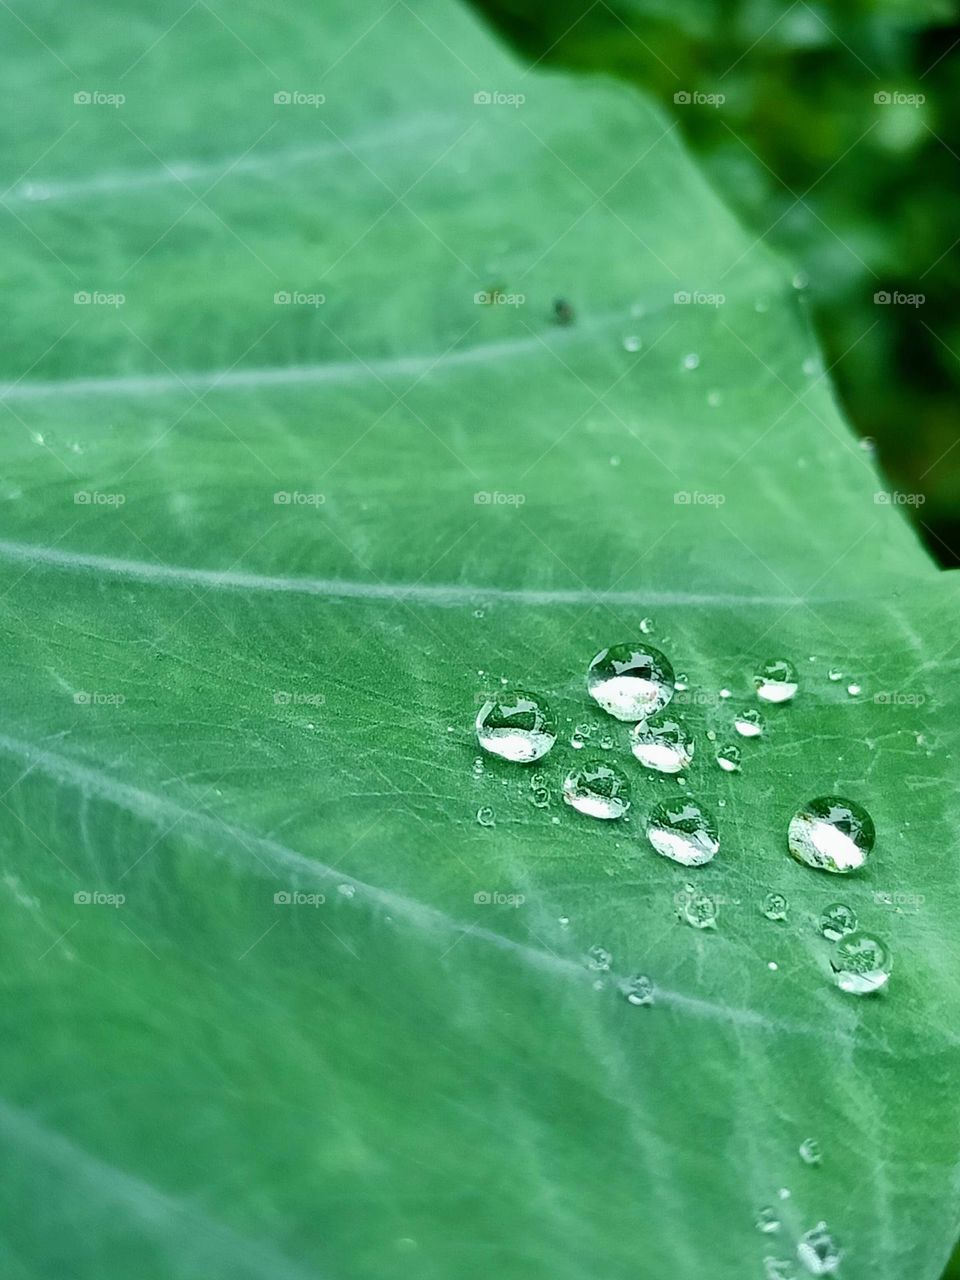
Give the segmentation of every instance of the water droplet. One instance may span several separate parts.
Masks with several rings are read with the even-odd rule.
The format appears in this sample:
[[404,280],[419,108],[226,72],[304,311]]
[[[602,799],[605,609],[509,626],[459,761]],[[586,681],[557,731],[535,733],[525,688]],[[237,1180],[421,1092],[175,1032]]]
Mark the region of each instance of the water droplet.
[[719,692],[719,697],[722,699],[728,699],[732,696],[731,691],[727,688],[722,688]]
[[570,739],[570,745],[573,749],[578,750],[582,749],[585,745],[584,741],[579,734],[574,733]]
[[618,819],[626,813],[630,806],[630,786],[628,780],[621,770],[598,759],[593,759],[568,771],[563,783],[563,800],[582,814],[602,819]]
[[862,691],[862,686],[857,683],[852,683],[847,686],[847,693],[851,696],[855,697],[860,695]]
[[654,1002],[654,987],[650,978],[645,975],[636,975],[623,984],[622,990],[628,1003],[635,1006],[651,1006]]
[[558,921],[559,925],[563,928],[568,927],[570,922],[570,918],[566,916],[559,916]]
[[800,1157],[805,1164],[810,1165],[820,1165],[822,1156],[820,1145],[816,1139],[812,1138],[806,1138],[800,1145],[798,1149]]
[[660,718],[656,721],[645,721],[637,724],[631,732],[631,751],[644,767],[663,773],[676,774],[689,765],[693,757],[695,746],[693,738],[677,720]]
[[780,1230],[781,1224],[773,1207],[769,1206],[763,1206],[758,1212],[755,1221],[755,1225],[757,1230],[765,1234],[770,1234]]
[[639,624],[639,629],[643,634],[648,635],[655,631],[655,624],[653,619],[649,617],[644,617]]
[[602,750],[610,750],[614,748],[615,744],[614,738],[608,734],[603,734],[599,740],[599,745]]
[[605,948],[598,944],[594,944],[589,950],[587,954],[587,959],[588,967],[593,970],[599,972],[609,972],[612,961],[612,954]]
[[683,692],[687,691],[689,683],[689,679],[686,673],[677,673],[674,683],[674,689],[678,692]]
[[640,338],[635,335],[628,335],[623,338],[623,347],[627,352],[634,353],[640,350],[642,344]]
[[797,1247],[797,1258],[811,1275],[828,1275],[836,1272],[840,1264],[842,1253],[827,1228],[826,1223],[820,1222],[817,1226],[802,1236]]
[[778,964],[773,961],[768,961],[767,966],[768,970],[774,972],[778,971]]
[[659,650],[647,645],[622,644],[601,651],[591,662],[587,675],[587,691],[603,709],[618,719],[635,722],[649,717],[664,708],[673,696],[674,671],[669,661]]
[[494,810],[489,806],[481,806],[476,813],[477,822],[482,826],[487,827],[493,827],[495,824],[495,817]]
[[700,363],[700,356],[696,353],[688,353],[683,358],[682,365],[685,370],[694,370],[698,368]]
[[583,722],[576,725],[574,731],[575,735],[584,738],[588,738],[592,736],[595,731],[596,726],[590,723]]
[[714,928],[718,912],[715,900],[707,894],[699,892],[684,894],[681,906],[681,914],[684,921],[692,926],[699,929]]
[[815,376],[820,370],[820,364],[818,359],[814,357],[808,357],[803,361],[802,368],[802,372],[809,377]]
[[484,763],[482,757],[476,757],[473,763],[473,774],[476,779],[482,776],[484,772]]
[[799,679],[796,667],[787,659],[772,659],[764,663],[755,674],[754,681],[758,697],[767,702],[780,703],[792,699],[797,692]]
[[799,291],[806,289],[809,285],[809,277],[807,273],[801,270],[794,274],[792,281],[793,288]]
[[781,1201],[789,1199],[791,1197],[791,1193],[789,1189],[785,1187],[781,1187],[778,1192],[778,1197]]
[[782,921],[786,919],[788,907],[787,898],[782,894],[775,891],[766,895],[762,905],[762,914],[771,921]]
[[788,848],[796,859],[810,866],[836,873],[848,873],[863,866],[874,845],[875,827],[870,815],[860,805],[837,796],[826,796],[811,800],[800,809],[791,820],[788,831]]
[[764,1273],[763,1280],[795,1280],[795,1270],[791,1261],[768,1256],[763,1259]]
[[833,682],[839,682],[843,677],[843,673],[840,669],[832,668],[828,672],[828,679]]
[[687,797],[658,804],[651,813],[647,829],[648,840],[657,852],[685,866],[698,866],[709,862],[720,849],[716,822],[698,803]]
[[716,390],[711,390],[707,396],[707,403],[709,407],[714,408],[718,407],[722,402],[723,397],[721,392]]
[[530,795],[530,801],[535,807],[542,808],[548,807],[551,799],[549,789],[539,787],[533,789]]
[[476,718],[476,732],[481,747],[492,754],[513,762],[528,763],[541,758],[553,747],[557,736],[555,723],[546,706],[535,696],[515,689],[487,699]]
[[355,886],[348,883],[343,883],[338,886],[338,892],[344,897],[351,900],[355,895]]
[[721,745],[717,750],[715,758],[718,765],[723,771],[728,772],[740,771],[741,765],[741,750],[735,743]]
[[854,932],[845,936],[838,942],[830,962],[840,989],[851,994],[864,995],[878,990],[886,984],[891,973],[892,961],[889,950],[883,942],[875,936],[862,932]]
[[477,609],[472,612],[475,619],[482,619],[484,616],[484,609]]
[[609,465],[615,468],[621,466],[621,458],[617,455],[612,455],[609,460]]
[[741,736],[750,738],[760,736],[763,732],[763,721],[760,712],[752,708],[744,710],[737,714],[734,720],[734,728]]
[[858,926],[858,919],[854,910],[846,904],[840,903],[834,903],[827,907],[821,915],[818,926],[821,935],[831,941],[837,941],[847,934],[855,932]]
[[878,449],[877,442],[873,437],[865,436],[859,442],[859,446],[864,452],[868,453],[871,457],[876,456]]

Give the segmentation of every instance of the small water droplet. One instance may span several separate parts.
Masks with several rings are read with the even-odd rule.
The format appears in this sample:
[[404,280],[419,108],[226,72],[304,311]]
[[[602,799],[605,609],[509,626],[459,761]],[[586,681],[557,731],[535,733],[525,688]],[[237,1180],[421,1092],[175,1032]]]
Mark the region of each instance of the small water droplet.
[[637,724],[631,732],[631,751],[644,767],[661,773],[676,774],[689,765],[693,757],[695,748],[694,739],[677,720],[659,718],[655,721],[645,721]]
[[546,706],[535,695],[512,689],[484,702],[476,720],[476,731],[480,746],[490,753],[512,762],[529,763],[543,757],[554,745],[557,735],[555,723]]
[[473,764],[473,775],[478,778],[482,776],[484,772],[484,762],[482,757],[475,757]]
[[545,808],[549,806],[551,797],[548,789],[539,787],[532,790],[530,796],[530,802],[536,807],[541,808]]
[[846,935],[838,942],[830,962],[838,985],[845,992],[857,995],[864,995],[877,991],[885,985],[890,977],[892,962],[889,950],[879,938],[864,932],[855,932]]
[[681,918],[687,923],[695,928],[704,929],[715,927],[718,911],[716,902],[712,897],[704,893],[697,891],[690,892],[689,889],[681,895],[679,904]]
[[582,722],[577,724],[574,731],[577,736],[585,739],[590,737],[595,733],[596,726],[587,722]]
[[858,926],[858,919],[854,910],[846,904],[840,903],[834,903],[827,907],[821,915],[818,924],[819,931],[821,935],[831,941],[837,941],[847,934],[855,932]]
[[587,675],[587,691],[603,709],[618,719],[635,722],[649,717],[664,708],[673,696],[674,672],[669,660],[658,649],[645,645],[621,644],[601,651],[591,662]]
[[775,972],[778,971],[778,964],[772,960],[767,963],[768,970]]
[[862,691],[862,686],[857,683],[850,683],[847,687],[847,692],[850,696],[855,697],[860,695]]
[[648,635],[655,631],[655,624],[653,619],[649,617],[644,617],[639,624],[639,629],[643,634]]
[[763,721],[760,713],[757,709],[750,708],[744,710],[737,714],[734,720],[734,728],[741,736],[749,738],[760,736],[763,732]]
[[837,796],[823,796],[809,801],[791,819],[788,830],[788,845],[790,853],[798,860],[812,867],[836,873],[848,873],[863,866],[872,850],[875,840],[875,826],[870,816],[861,805]]
[[788,659],[771,659],[762,664],[755,674],[754,682],[758,697],[766,702],[779,703],[792,699],[798,690],[799,678],[796,667]]
[[628,335],[623,338],[623,346],[626,351],[630,353],[634,353],[640,350],[642,343],[640,338],[635,335]]
[[698,866],[709,862],[720,849],[716,822],[698,803],[688,797],[660,803],[652,811],[647,828],[648,840],[657,852],[685,866]]
[[484,609],[477,609],[472,612],[475,619],[482,619],[484,616]]
[[727,742],[727,744],[717,748],[717,764],[722,768],[724,773],[740,773],[740,749],[735,742]]
[[781,1201],[789,1199],[791,1197],[791,1193],[789,1189],[785,1187],[781,1187],[778,1192],[778,1197]]
[[630,806],[630,786],[628,780],[621,770],[599,759],[592,759],[569,771],[563,781],[563,797],[565,802],[582,814],[601,819],[618,819],[625,815]]
[[836,1272],[840,1264],[842,1253],[828,1229],[825,1222],[820,1222],[817,1226],[804,1234],[798,1243],[797,1250],[797,1258],[811,1275],[830,1275]]
[[585,744],[583,738],[578,734],[574,733],[570,739],[570,745],[573,749],[578,750],[582,749]]
[[755,1225],[758,1231],[765,1234],[769,1234],[774,1233],[780,1230],[781,1224],[776,1212],[772,1206],[762,1206],[758,1212],[755,1221]]
[[787,898],[782,894],[775,891],[766,895],[762,905],[762,914],[771,921],[782,921],[786,919],[788,907]]
[[797,291],[806,289],[809,285],[809,277],[807,272],[801,270],[795,273],[792,279],[792,285]]
[[587,959],[588,967],[593,970],[599,972],[609,972],[612,961],[612,955],[609,950],[598,944],[594,944],[589,950],[587,954]]
[[875,438],[868,436],[864,436],[859,442],[859,448],[872,457],[876,456],[878,448]]
[[722,699],[729,699],[732,695],[730,689],[723,687],[719,692],[719,697]]
[[815,357],[808,357],[803,361],[802,370],[805,376],[812,377],[816,375],[820,372],[820,361]]
[[599,745],[602,750],[610,750],[614,748],[615,744],[614,738],[608,734],[603,734],[599,739]]
[[645,975],[636,975],[623,984],[622,990],[628,1003],[635,1006],[651,1006],[654,1002],[654,986],[650,978]]
[[686,692],[689,686],[689,678],[686,673],[677,673],[674,683],[674,689],[678,692]]
[[493,827],[495,824],[495,817],[494,810],[489,806],[481,806],[476,813],[477,822],[482,826],[487,827]]
[[723,397],[721,392],[716,390],[711,390],[707,395],[707,403],[709,407],[714,408],[719,407],[722,402]]
[[348,883],[343,883],[338,886],[338,892],[344,897],[351,900],[355,895],[355,886]]
[[559,916],[558,921],[559,925],[563,928],[568,927],[570,922],[570,918],[566,916]]
[[615,468],[621,466],[621,458],[617,455],[612,455],[609,460],[609,465]]
[[813,1138],[806,1138],[800,1145],[798,1150],[801,1160],[808,1165],[820,1165],[822,1158],[822,1154],[819,1142]]
[[698,368],[700,364],[700,356],[696,353],[688,353],[683,358],[682,365],[685,370],[694,370]]
[[831,668],[828,672],[828,679],[833,682],[839,682],[843,677],[843,672],[837,668]]

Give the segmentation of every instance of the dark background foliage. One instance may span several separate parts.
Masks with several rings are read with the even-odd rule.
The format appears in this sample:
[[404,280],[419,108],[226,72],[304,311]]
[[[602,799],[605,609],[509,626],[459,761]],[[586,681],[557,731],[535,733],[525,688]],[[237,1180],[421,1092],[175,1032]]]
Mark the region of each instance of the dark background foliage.
[[[849,420],[876,454],[892,489],[910,497],[903,505],[933,555],[945,566],[960,564],[960,449],[958,445],[957,394],[960,377],[960,331],[956,303],[960,279],[960,136],[960,33],[954,4],[933,0],[860,0],[838,6],[747,0],[725,5],[679,0],[475,0],[485,16],[531,61],[588,71],[613,73],[642,87],[672,113],[714,185],[747,225],[784,254],[802,273],[822,346]],[[683,93],[724,96],[720,105],[675,102]],[[877,303],[876,294],[919,296],[923,301]]]

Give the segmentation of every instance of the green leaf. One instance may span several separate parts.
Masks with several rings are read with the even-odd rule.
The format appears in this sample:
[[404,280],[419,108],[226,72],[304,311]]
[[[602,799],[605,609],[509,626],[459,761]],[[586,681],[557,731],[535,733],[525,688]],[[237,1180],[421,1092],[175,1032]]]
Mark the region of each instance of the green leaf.
[[[2,355],[6,474],[3,483],[2,931],[8,1014],[0,1051],[0,1124],[14,1157],[2,1184],[4,1275],[85,1280],[452,1277],[762,1277],[764,1256],[792,1258],[798,1237],[825,1218],[845,1249],[843,1280],[934,1280],[957,1232],[957,981],[954,581],[934,571],[836,410],[787,269],[738,227],[697,175],[664,115],[618,84],[521,70],[464,11],[447,3],[287,5],[282,15],[205,3],[183,10],[139,1],[75,14],[38,2],[25,25],[5,13],[13,107],[3,255],[14,328]],[[583,673],[598,648],[635,636],[645,615],[690,689],[674,703],[698,739],[690,790],[719,817],[721,852],[707,868],[686,872],[652,853],[643,818],[678,782],[640,774],[620,724],[607,724],[634,789],[631,821],[601,825],[558,802],[574,724],[594,721]],[[546,761],[552,805],[530,804],[530,772],[491,760],[474,776],[476,701],[506,679],[547,697],[564,730]],[[868,807],[879,834],[869,869],[841,885],[787,857],[785,825],[801,801],[836,790]],[[832,986],[815,918],[839,897],[890,942],[896,963],[888,994],[858,1002]],[[772,709],[738,776],[721,774],[711,755],[751,693],[755,662],[787,655],[803,672],[796,704]],[[718,928],[703,933],[675,921],[675,896],[691,877],[721,901]],[[641,971],[656,984],[654,1008],[630,1007],[618,982]],[[758,904],[773,889],[791,901],[786,923],[767,922]],[[753,1218],[768,1203],[782,1216],[780,1233],[759,1235]],[[796,1149],[809,1136],[824,1148],[820,1167],[803,1165]],[[613,953],[610,975],[589,970],[594,945]],[[555,299],[572,307],[573,324],[555,324]]]

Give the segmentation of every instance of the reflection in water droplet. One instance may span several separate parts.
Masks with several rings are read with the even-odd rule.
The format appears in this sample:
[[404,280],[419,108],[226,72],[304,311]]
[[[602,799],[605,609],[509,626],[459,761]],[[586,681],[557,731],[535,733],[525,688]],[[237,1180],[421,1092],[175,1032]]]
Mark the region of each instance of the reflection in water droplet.
[[612,954],[605,948],[598,944],[594,944],[589,950],[587,954],[587,963],[589,968],[595,971],[602,972],[609,972],[612,961]]
[[861,805],[837,796],[826,796],[811,800],[800,809],[791,820],[788,831],[788,848],[796,859],[812,867],[836,873],[848,873],[863,866],[874,845],[876,829],[870,816]]
[[750,708],[744,710],[737,714],[734,720],[734,728],[741,736],[750,738],[760,736],[763,732],[763,721],[760,712],[755,709]]
[[811,1275],[830,1275],[836,1272],[840,1264],[842,1253],[827,1228],[826,1223],[820,1222],[817,1226],[802,1236],[797,1247],[797,1257]]
[[770,1206],[763,1206],[758,1212],[755,1221],[756,1229],[765,1234],[770,1234],[780,1230],[781,1224],[775,1210]]
[[630,806],[630,785],[622,770],[596,757],[568,771],[563,783],[563,799],[581,814],[602,819],[618,819],[626,813]]
[[838,942],[830,963],[838,985],[843,991],[857,995],[864,995],[877,991],[887,983],[891,972],[892,961],[888,948],[879,938],[863,932],[856,932],[846,935]]
[[716,753],[716,762],[721,769],[727,772],[739,771],[741,767],[741,749],[733,743],[720,746]]
[[858,924],[857,916],[854,910],[846,904],[840,903],[834,903],[827,907],[821,915],[818,926],[821,935],[831,941],[837,941],[846,934],[856,931]]
[[771,921],[782,921],[786,919],[788,907],[787,899],[783,894],[776,892],[771,892],[765,898],[762,905],[762,914]]
[[655,720],[638,723],[631,732],[631,749],[634,755],[646,768],[663,773],[676,774],[689,765],[693,757],[695,746],[693,738],[677,720],[659,718]]
[[800,1145],[798,1150],[800,1157],[806,1165],[820,1165],[822,1156],[821,1148],[817,1140],[813,1138],[807,1138]]
[[640,1006],[651,1006],[654,1002],[654,987],[650,978],[645,975],[637,975],[623,984],[622,989],[626,999],[631,1005]]
[[538,697],[518,690],[511,690],[488,699],[483,705],[476,719],[476,730],[479,743],[486,751],[512,762],[529,763],[543,757],[554,745],[557,735],[555,723],[549,711]]
[[799,681],[797,670],[793,663],[785,659],[772,659],[764,663],[755,674],[754,681],[758,697],[767,702],[780,703],[792,699],[797,692]]
[[487,827],[491,827],[495,825],[495,819],[494,810],[489,806],[481,806],[476,813],[477,822],[482,826]]
[[688,797],[682,797],[676,800],[660,803],[652,810],[647,829],[647,837],[654,849],[659,853],[686,866],[702,865],[710,861],[720,848],[716,822],[699,804]]
[[603,709],[618,719],[635,722],[647,718],[664,708],[673,696],[674,671],[669,661],[659,650],[647,645],[621,644],[602,651],[591,662],[587,675],[587,691]]

